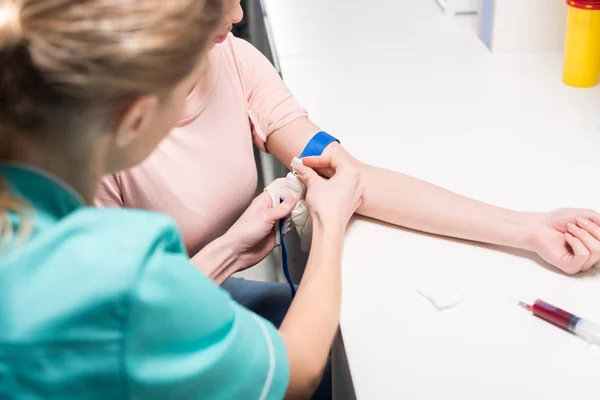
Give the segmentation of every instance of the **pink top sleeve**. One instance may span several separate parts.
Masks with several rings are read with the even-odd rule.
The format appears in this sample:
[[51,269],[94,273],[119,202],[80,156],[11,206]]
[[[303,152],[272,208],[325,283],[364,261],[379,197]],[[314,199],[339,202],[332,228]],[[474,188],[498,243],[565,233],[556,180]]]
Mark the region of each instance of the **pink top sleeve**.
[[245,40],[233,38],[233,44],[236,55],[236,62],[240,72],[240,76],[247,100],[248,114],[252,124],[252,130],[254,141],[265,152],[265,143],[270,134],[301,117],[307,117],[307,111],[300,106],[275,69],[266,57]]
[[95,196],[95,205],[99,207],[124,207],[124,202],[122,196],[121,190],[117,178],[114,174],[106,176],[102,179]]

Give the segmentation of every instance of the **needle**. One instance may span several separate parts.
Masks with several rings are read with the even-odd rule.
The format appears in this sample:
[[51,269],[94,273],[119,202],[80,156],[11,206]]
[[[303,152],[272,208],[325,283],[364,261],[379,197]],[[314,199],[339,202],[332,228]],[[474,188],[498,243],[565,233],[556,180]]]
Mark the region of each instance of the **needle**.
[[509,299],[512,301],[523,308],[529,311],[531,311],[531,306],[526,303],[516,299],[512,298]]

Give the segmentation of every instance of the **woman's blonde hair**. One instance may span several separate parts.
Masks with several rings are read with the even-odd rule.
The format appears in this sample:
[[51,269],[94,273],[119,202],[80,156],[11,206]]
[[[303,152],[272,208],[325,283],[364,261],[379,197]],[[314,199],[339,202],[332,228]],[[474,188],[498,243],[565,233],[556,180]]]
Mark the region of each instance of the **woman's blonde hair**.
[[[136,98],[144,94],[165,94],[194,69],[213,41],[213,35],[222,21],[222,0],[0,0],[0,157],[7,157],[13,139],[28,142],[36,142],[67,155],[81,153],[82,144],[89,141],[90,137],[111,128],[117,116]],[[22,210],[22,202],[10,196],[5,182],[0,181],[0,236],[9,230],[8,213]]]

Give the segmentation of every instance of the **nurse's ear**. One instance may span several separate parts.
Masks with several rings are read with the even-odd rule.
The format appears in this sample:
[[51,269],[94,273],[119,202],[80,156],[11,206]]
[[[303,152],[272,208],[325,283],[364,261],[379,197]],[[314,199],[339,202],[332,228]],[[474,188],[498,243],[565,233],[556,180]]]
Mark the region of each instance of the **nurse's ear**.
[[151,95],[147,95],[138,98],[126,109],[124,113],[120,115],[117,125],[115,140],[116,145],[120,148],[126,148],[133,142],[142,137],[144,132],[149,130],[158,108],[159,102],[157,96]]

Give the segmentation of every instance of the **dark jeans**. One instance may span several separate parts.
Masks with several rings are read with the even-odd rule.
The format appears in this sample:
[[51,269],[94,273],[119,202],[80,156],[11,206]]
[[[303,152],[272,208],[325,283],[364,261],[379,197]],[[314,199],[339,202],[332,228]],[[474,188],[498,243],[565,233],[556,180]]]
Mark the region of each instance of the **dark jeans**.
[[[233,299],[246,308],[252,311],[273,323],[277,327],[279,327],[288,310],[292,300],[290,289],[287,283],[267,282],[248,280],[240,278],[230,278],[221,286],[230,293]],[[323,379],[312,398],[314,400],[323,400],[332,398],[332,380],[331,357],[325,369]]]

